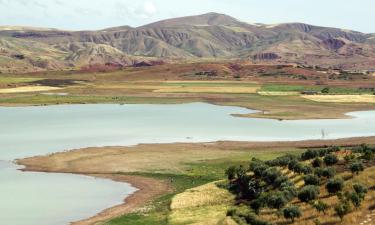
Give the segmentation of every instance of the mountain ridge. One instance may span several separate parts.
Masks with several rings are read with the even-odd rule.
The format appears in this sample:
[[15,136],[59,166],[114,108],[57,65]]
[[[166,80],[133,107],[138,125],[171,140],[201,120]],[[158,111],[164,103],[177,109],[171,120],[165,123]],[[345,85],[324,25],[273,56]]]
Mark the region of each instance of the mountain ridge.
[[[138,27],[122,26],[93,31],[68,31],[51,28],[38,28],[7,26],[0,27],[0,40],[6,40],[13,43],[21,43],[19,48],[11,48],[5,44],[0,44],[0,71],[6,71],[11,72],[13,65],[21,62],[20,58],[13,59],[15,55],[24,55],[23,67],[28,68],[24,64],[41,52],[61,52],[59,56],[49,57],[42,56],[47,63],[40,63],[47,68],[31,66],[26,70],[44,70],[83,66],[83,64],[100,63],[114,63],[128,66],[140,60],[147,60],[147,58],[197,60],[201,58],[224,59],[243,59],[256,62],[279,63],[290,63],[316,65],[328,67],[351,68],[373,68],[375,64],[375,35],[337,28],[324,27],[301,23],[285,23],[269,25],[265,24],[251,24],[240,21],[233,17],[223,14],[213,13],[175,18],[163,20]],[[28,46],[36,46],[33,53]],[[53,64],[53,68],[47,66]]]

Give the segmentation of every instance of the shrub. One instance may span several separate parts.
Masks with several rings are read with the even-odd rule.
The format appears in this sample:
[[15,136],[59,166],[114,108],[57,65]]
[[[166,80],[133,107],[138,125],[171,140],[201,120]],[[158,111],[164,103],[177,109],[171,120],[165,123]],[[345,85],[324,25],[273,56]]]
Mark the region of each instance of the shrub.
[[315,175],[308,174],[310,175],[305,175],[303,179],[304,179],[305,186],[306,185],[318,185],[320,184],[320,180],[319,177],[318,177]]
[[324,161],[327,166],[331,166],[336,164],[338,161],[338,159],[336,155],[331,153],[327,155],[326,155],[323,160],[324,160]]
[[290,219],[294,224],[295,218],[298,218],[302,216],[302,214],[298,206],[292,206],[288,207],[284,209],[283,210],[283,214],[285,219]]
[[301,202],[307,202],[305,203],[311,202],[311,201],[316,199],[319,195],[320,191],[318,186],[310,185],[303,187],[298,194],[298,197]]
[[344,180],[341,178],[334,178],[332,179],[331,179],[327,182],[326,187],[327,191],[331,194],[334,194],[338,192],[342,191],[342,190],[344,186]]
[[326,210],[329,208],[328,204],[325,203],[321,201],[316,201],[318,202],[314,202],[312,205],[317,211],[321,213],[322,211],[325,215]]
[[323,166],[323,160],[322,160],[318,157],[317,157],[312,161],[311,165],[315,168],[318,168]]
[[349,165],[350,169],[353,174],[357,174],[357,175],[362,171],[364,171],[364,167],[362,163],[358,161],[359,162],[354,162]]

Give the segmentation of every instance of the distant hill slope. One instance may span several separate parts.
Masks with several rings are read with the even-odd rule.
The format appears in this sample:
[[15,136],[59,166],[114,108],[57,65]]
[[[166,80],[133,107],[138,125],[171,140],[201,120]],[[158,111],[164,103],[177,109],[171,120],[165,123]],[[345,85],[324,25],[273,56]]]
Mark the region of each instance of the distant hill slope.
[[[375,35],[340,29],[315,26],[299,23],[291,23],[270,25],[245,23],[226,15],[214,13],[209,13],[202,15],[170,19],[135,28],[127,26],[117,27],[96,31],[64,31],[53,29],[18,27],[0,27],[0,70],[4,71],[19,70],[18,65],[27,70],[38,70],[71,67],[78,67],[84,64],[99,63],[117,63],[128,65],[135,62],[141,57],[150,57],[174,59],[188,59],[211,58],[234,59],[240,58],[255,61],[284,62],[347,68],[375,68]],[[36,57],[42,57],[46,62],[39,65],[31,62]],[[24,59],[15,56],[25,55]],[[5,44],[9,41],[13,44]]]

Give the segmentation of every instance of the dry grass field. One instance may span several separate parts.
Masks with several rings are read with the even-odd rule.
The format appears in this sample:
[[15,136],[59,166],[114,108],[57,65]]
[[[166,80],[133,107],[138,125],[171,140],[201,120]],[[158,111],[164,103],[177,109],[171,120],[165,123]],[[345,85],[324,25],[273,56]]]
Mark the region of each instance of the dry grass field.
[[171,207],[170,205],[172,211],[169,217],[170,224],[200,224],[215,225],[221,222],[226,219],[226,213],[229,206],[234,203],[234,196],[226,190],[218,187],[216,181],[215,183],[211,183],[201,186],[195,188],[189,189],[182,193],[177,195],[172,198]]
[[26,93],[39,92],[50,91],[54,91],[62,89],[62,88],[57,87],[45,86],[27,86],[23,87],[9,88],[4,89],[0,89],[0,94],[20,93]]
[[305,95],[304,98],[314,101],[318,102],[333,103],[375,103],[375,95]]

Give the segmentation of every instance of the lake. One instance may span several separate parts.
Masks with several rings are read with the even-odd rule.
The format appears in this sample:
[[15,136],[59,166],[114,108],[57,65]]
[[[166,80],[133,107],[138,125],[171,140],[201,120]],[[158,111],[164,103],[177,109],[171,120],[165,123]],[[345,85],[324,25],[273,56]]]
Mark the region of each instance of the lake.
[[357,112],[350,113],[351,119],[323,120],[305,120],[285,121],[234,117],[230,114],[254,113],[255,111],[237,107],[227,107],[201,103],[173,105],[119,105],[109,104],[87,105],[66,105],[31,107],[0,107],[0,206],[0,221],[15,225],[31,225],[35,224],[48,225],[58,225],[89,217],[106,208],[121,203],[124,197],[134,192],[134,188],[127,184],[114,182],[107,180],[67,174],[53,174],[21,172],[10,161],[20,158],[85,147],[104,146],[126,146],[141,143],[202,142],[222,140],[243,141],[287,141],[325,138],[330,139],[365,136],[375,136],[375,111]]

